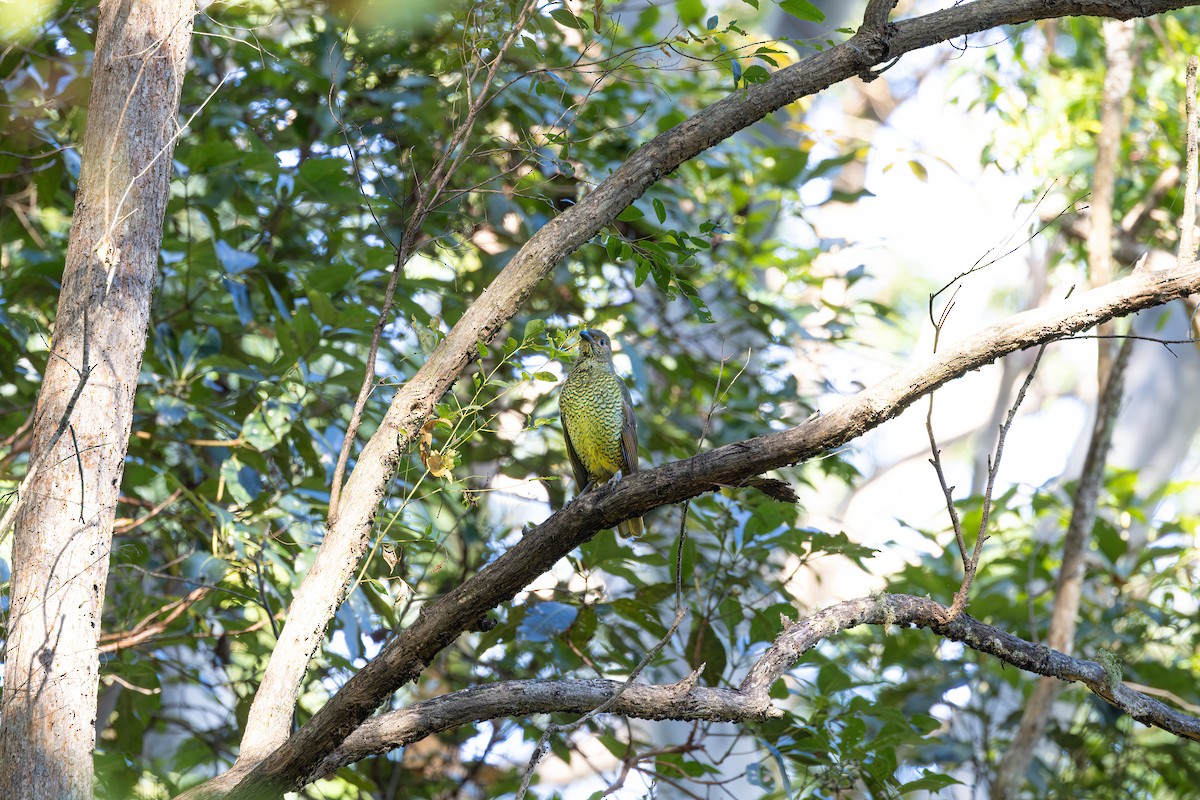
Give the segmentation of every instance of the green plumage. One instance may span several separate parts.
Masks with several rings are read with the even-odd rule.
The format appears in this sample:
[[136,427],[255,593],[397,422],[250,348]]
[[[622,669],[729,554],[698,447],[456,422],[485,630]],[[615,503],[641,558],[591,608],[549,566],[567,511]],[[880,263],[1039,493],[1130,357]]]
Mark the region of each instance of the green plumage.
[[[613,369],[611,345],[607,335],[595,329],[581,332],[580,353],[560,392],[560,413],[568,454],[580,494],[600,483],[638,471],[637,436],[632,404],[627,388]],[[618,532],[624,536],[641,536],[644,532],[643,520],[639,517],[618,524]]]

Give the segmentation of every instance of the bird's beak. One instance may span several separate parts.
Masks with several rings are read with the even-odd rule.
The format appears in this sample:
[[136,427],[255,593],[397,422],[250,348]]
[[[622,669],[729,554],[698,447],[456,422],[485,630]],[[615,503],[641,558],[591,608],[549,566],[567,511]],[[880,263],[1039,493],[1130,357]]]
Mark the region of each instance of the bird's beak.
[[581,340],[587,341],[591,345],[595,346],[595,342],[589,330],[584,330],[579,333]]

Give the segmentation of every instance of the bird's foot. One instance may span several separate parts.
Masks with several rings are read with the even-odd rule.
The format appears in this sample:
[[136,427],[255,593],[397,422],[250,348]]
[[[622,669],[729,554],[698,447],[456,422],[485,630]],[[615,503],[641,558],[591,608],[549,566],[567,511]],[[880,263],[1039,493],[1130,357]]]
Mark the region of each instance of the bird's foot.
[[607,486],[615,486],[623,477],[622,471],[619,470],[609,478],[607,482]]

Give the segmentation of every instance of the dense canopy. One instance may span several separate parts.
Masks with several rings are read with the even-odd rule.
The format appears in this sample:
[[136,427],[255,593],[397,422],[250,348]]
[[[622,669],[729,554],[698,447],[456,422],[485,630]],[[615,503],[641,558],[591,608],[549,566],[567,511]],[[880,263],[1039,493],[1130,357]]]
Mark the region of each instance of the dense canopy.
[[[1181,262],[1187,135],[1184,76],[1200,14],[1190,8],[1123,24],[1080,16],[1001,27],[902,56],[894,66],[797,100],[684,161],[549,270],[500,329],[488,328],[419,431],[388,428],[388,407],[525,243],[593,192],[641,146],[725,97],[744,98],[789,65],[841,46],[861,23],[838,3],[680,0],[672,3],[303,2],[208,4],[195,18],[145,353],[137,384],[103,607],[95,761],[98,798],[169,798],[227,770],[238,755],[254,698],[285,625],[307,614],[292,601],[334,519],[362,499],[340,488],[375,434],[404,445],[341,602],[300,684],[295,723],[302,726],[427,608],[479,573],[575,496],[556,400],[584,327],[607,332],[636,410],[643,470],[828,416],[846,397],[994,323],[1130,275],[1139,256]],[[384,711],[503,681],[625,679],[651,654],[637,682],[733,690],[791,623],[838,601],[902,593],[952,606],[980,529],[988,532],[964,606],[969,616],[1033,644],[1046,643],[1073,516],[1083,538],[1075,630],[1051,647],[1103,665],[1107,679],[1192,715],[1200,711],[1194,430],[1200,362],[1189,324],[1196,307],[1180,299],[1136,315],[1137,343],[1121,356],[1110,338],[1050,342],[1031,377],[1035,348],[974,372],[870,433],[775,471],[758,487],[710,480],[695,498],[645,513],[646,536],[632,541],[604,528],[434,656],[385,702]],[[317,769],[302,797],[494,798],[516,793],[540,739],[550,748],[530,774],[538,797],[833,797],[964,796],[998,780],[1039,678],[946,628],[899,625],[869,615],[819,638],[769,689],[777,716],[652,721],[616,708],[559,731],[591,707],[515,706]],[[89,4],[45,4],[33,20],[0,17],[0,478],[10,506],[26,473],[75,206],[99,11]],[[1075,686],[1049,698],[1022,786],[1033,797],[1193,797],[1200,780],[1194,745]],[[1105,103],[1124,64],[1128,74],[1105,155]],[[1114,418],[1111,449],[1092,426],[1106,395]],[[0,546],[7,614],[13,535]],[[915,1],[890,12],[896,21],[935,10]],[[1124,336],[1129,325],[1108,322],[1084,335]],[[1097,241],[1113,255],[1097,272]]]

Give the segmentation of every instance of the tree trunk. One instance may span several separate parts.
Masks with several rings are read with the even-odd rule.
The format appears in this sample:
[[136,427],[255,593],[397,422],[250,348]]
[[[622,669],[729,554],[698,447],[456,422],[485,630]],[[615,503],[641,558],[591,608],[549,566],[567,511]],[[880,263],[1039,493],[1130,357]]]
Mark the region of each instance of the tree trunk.
[[0,797],[30,800],[91,799],[99,659],[97,647],[115,510],[131,426],[135,390],[144,349],[170,180],[180,92],[195,11],[193,0],[107,0],[101,4],[82,166],[50,355],[34,415],[33,439],[27,476],[17,502],[9,626],[0,709]]

